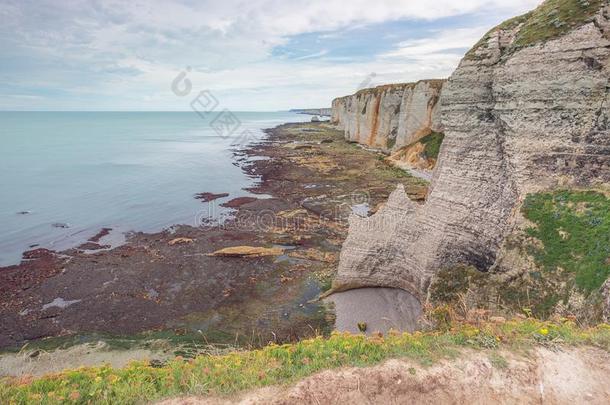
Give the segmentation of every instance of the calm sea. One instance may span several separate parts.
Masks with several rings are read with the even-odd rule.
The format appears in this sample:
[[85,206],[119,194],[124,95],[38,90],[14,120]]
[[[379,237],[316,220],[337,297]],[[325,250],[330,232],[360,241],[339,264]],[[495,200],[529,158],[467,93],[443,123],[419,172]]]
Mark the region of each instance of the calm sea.
[[233,135],[217,134],[207,122],[193,112],[0,112],[0,265],[14,264],[20,260],[22,252],[33,247],[43,247],[60,250],[79,244],[94,235],[104,226],[115,229],[109,239],[128,231],[154,232],[175,224],[196,224],[201,216],[208,212],[207,205],[192,198],[197,192],[228,192],[231,198],[247,195],[243,189],[254,182],[234,164],[231,150],[245,141],[239,137],[247,130],[246,143],[264,136],[262,130],[282,123],[310,120],[307,116],[285,112],[263,113],[241,112],[235,113],[242,124]]

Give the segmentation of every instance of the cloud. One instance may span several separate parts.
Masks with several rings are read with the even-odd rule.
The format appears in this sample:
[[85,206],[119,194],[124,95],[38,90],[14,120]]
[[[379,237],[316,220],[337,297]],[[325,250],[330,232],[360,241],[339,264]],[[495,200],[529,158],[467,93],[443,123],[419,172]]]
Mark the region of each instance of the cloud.
[[328,54],[330,52],[327,50],[322,50],[320,51],[315,53],[302,56],[293,59],[296,61],[300,61],[310,59],[320,58],[321,57]]
[[403,58],[416,59],[420,60],[432,56],[440,54],[455,53],[456,50],[470,49],[491,27],[484,26],[471,28],[463,28],[433,32],[431,36],[423,39],[404,41],[397,44],[394,50],[381,54],[381,58]]
[[26,99],[24,100],[39,100],[43,98],[43,97],[37,95],[17,94],[0,94],[0,97],[3,98]]
[[[34,95],[29,104],[21,102],[16,107],[51,109],[117,109],[187,109],[182,99],[177,99],[169,90],[169,85],[175,76],[187,66],[193,67],[192,78],[199,86],[212,89],[221,95],[229,108],[266,110],[301,106],[295,104],[329,105],[332,97],[351,91],[371,72],[376,72],[378,81],[402,81],[449,75],[459,60],[460,50],[475,43],[483,32],[499,21],[532,8],[539,0],[462,0],[379,0],[373,4],[368,0],[243,0],[205,1],[187,0],[164,1],[80,0],[67,1],[1,0],[0,5],[0,36],[0,93]],[[353,51],[326,46],[331,41],[339,42],[357,32],[364,36],[370,26],[388,27],[389,32],[366,49],[366,55],[355,56]],[[391,22],[422,27],[422,34],[412,38],[391,30]],[[459,26],[459,19],[483,14],[490,26]],[[291,39],[310,34],[315,40],[298,48]],[[279,47],[288,47],[282,56],[273,53]],[[2,108],[10,108],[10,100],[4,102]]]

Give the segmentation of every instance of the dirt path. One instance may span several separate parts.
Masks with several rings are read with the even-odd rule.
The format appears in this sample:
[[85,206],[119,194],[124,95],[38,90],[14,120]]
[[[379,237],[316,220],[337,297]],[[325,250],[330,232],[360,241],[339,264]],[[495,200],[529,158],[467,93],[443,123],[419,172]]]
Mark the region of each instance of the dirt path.
[[537,348],[526,356],[521,356],[510,353],[474,352],[465,352],[456,360],[444,361],[427,368],[406,360],[391,360],[379,366],[367,368],[352,368],[325,371],[305,379],[290,387],[274,387],[261,389],[232,398],[186,398],[163,401],[164,405],[226,404],[230,403],[253,404],[416,404],[486,404],[497,403],[542,404],[606,404],[610,402],[610,353],[594,348],[568,348],[554,351],[544,348]]
[[174,357],[171,351],[164,351],[160,348],[137,348],[129,350],[110,350],[102,341],[97,343],[76,345],[62,350],[47,351],[38,349],[33,351],[25,350],[20,353],[3,354],[0,358],[0,376],[12,376],[16,377],[27,376],[39,377],[48,374],[56,373],[74,367],[76,362],[80,368],[104,365],[109,365],[114,368],[125,367],[130,361],[144,361],[154,359],[160,361],[170,360]]

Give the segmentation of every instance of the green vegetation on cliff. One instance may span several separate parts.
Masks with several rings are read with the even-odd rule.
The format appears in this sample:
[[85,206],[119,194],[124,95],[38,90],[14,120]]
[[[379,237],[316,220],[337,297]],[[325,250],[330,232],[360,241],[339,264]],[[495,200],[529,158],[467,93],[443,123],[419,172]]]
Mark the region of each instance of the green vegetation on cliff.
[[[433,132],[410,144],[401,148],[400,151],[407,151],[412,148],[416,146],[423,145],[423,150],[420,154],[422,158],[427,159],[433,159],[437,161],[440,150],[441,145],[444,139],[444,133],[438,132]],[[391,143],[389,140],[387,147],[391,148],[395,145],[395,140],[391,140]]]
[[537,225],[527,230],[528,234],[542,242],[542,247],[531,249],[536,262],[547,272],[567,272],[577,287],[586,293],[598,290],[610,275],[610,199],[598,192],[558,191],[560,192],[533,194],[528,196],[523,204],[522,211],[525,217]]
[[444,134],[437,132],[432,132],[428,135],[427,135],[419,140],[420,143],[424,144],[425,148],[424,147],[424,152],[427,158],[437,159],[440,151],[440,148],[444,138]]
[[586,344],[610,350],[610,326],[602,325],[588,329],[580,329],[571,321],[543,322],[532,319],[519,319],[498,323],[481,322],[473,323],[455,323],[441,307],[433,313],[434,317],[446,319],[442,330],[369,337],[334,333],[328,340],[320,337],[286,345],[271,345],[259,350],[238,352],[219,356],[201,356],[193,360],[176,359],[166,364],[155,364],[136,362],[123,369],[115,369],[108,367],[82,368],[36,379],[6,379],[0,382],[0,403],[7,404],[64,404],[130,404],[187,394],[202,395],[224,395],[252,388],[292,382],[321,370],[346,366],[364,366],[376,364],[390,358],[407,358],[428,365],[439,359],[457,357],[461,348],[490,350],[492,357],[497,349],[526,349],[538,344],[551,345],[575,345]]
[[557,38],[575,28],[589,22],[600,9],[605,0],[547,0],[537,8],[525,14],[506,21],[491,30],[468,52],[467,57],[475,59],[475,52],[487,42],[493,33],[499,30],[511,30],[521,26],[511,45],[505,52],[509,53],[521,48],[548,41]]
[[564,191],[529,194],[521,209],[523,216],[533,224],[523,231],[519,231],[507,238],[505,255],[514,258],[503,270],[513,273],[509,278],[502,273],[483,273],[471,267],[459,267],[440,270],[431,288],[431,298],[434,303],[490,309],[497,311],[512,313],[524,311],[540,318],[547,318],[557,313],[576,315],[582,323],[597,323],[601,317],[601,302],[600,287],[610,275],[610,199],[602,193],[594,191]]

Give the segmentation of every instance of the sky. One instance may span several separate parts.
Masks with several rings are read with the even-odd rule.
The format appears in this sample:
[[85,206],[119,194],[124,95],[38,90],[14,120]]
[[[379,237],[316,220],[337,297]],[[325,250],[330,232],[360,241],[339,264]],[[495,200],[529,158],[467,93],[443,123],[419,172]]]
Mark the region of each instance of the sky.
[[239,111],[272,111],[302,108],[330,107],[333,98],[353,93],[359,89],[387,83],[449,77],[467,50],[491,28],[505,20],[535,8],[542,0],[248,0],[172,0],[100,0],[96,1],[64,0],[0,0],[0,110],[171,111],[188,111],[192,100],[206,90],[216,98],[221,107]]

